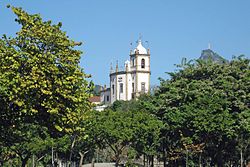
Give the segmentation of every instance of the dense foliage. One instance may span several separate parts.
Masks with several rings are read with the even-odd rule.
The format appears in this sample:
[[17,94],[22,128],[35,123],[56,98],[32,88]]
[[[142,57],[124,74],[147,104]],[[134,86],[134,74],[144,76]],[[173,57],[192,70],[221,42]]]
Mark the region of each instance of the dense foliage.
[[[50,138],[59,138],[63,135],[73,135],[80,134],[84,129],[82,125],[84,118],[84,113],[90,110],[92,106],[88,99],[92,90],[92,85],[85,79],[89,76],[83,72],[79,65],[81,51],[75,49],[76,46],[81,44],[69,39],[65,32],[61,30],[61,23],[55,25],[48,21],[43,21],[39,15],[30,15],[20,8],[12,7],[12,11],[17,15],[16,21],[21,27],[20,31],[16,33],[16,37],[7,37],[5,34],[0,40],[0,59],[1,63],[0,70],[0,129],[1,153],[6,158],[2,159],[4,161],[10,157],[19,157],[22,162],[22,166],[24,166],[33,153],[38,156],[35,146],[41,145],[41,147],[52,146],[51,142],[49,142]],[[42,151],[43,147],[38,149]]]
[[89,125],[88,128],[91,132],[89,137],[95,139],[95,142],[98,143],[100,149],[107,147],[110,147],[113,152],[113,159],[116,163],[117,166],[121,161],[125,162],[129,160],[128,158],[134,156],[129,154],[133,152],[133,150],[137,151],[137,155],[133,155],[136,156],[143,155],[152,156],[157,154],[157,146],[158,148],[160,130],[163,124],[154,116],[146,112],[141,111],[138,107],[136,101],[131,101],[127,102],[123,101],[116,101],[112,106],[112,107],[102,112],[97,112],[91,113]]
[[229,63],[220,64],[209,61],[203,61],[199,60],[194,63],[187,63],[180,65],[181,69],[177,72],[171,74],[171,80],[162,80],[159,89],[156,93],[154,99],[150,102],[157,108],[152,111],[160,119],[169,126],[164,131],[162,135],[163,139],[163,150],[168,153],[166,158],[174,165],[188,163],[188,159],[195,164],[206,164],[211,166],[216,164],[218,166],[232,165],[234,166],[240,162],[243,163],[243,158],[249,158],[249,152],[247,155],[250,127],[250,93],[250,75],[249,64],[250,60],[240,57],[233,60]]
[[101,156],[103,161],[113,161],[117,165],[123,163],[132,166],[140,164],[146,166],[154,166],[154,162],[160,162],[167,166],[242,166],[247,164],[250,159],[250,65],[250,60],[241,56],[230,61],[215,62],[210,60],[199,60],[178,65],[179,70],[169,74],[171,78],[167,80],[161,79],[161,84],[153,95],[143,95],[136,100],[128,101],[116,101],[102,112],[92,111],[92,105],[88,100],[92,91],[92,84],[86,80],[87,76],[79,66],[81,51],[74,49],[80,44],[69,39],[61,29],[61,23],[55,25],[48,21],[43,21],[39,15],[30,15],[20,8],[11,7],[17,17],[16,21],[20,24],[21,28],[16,37],[8,37],[4,34],[0,41],[0,166],[24,166],[33,160],[34,165],[46,166],[52,163],[52,167],[62,163],[72,166],[73,161],[81,166],[85,161],[92,161]]

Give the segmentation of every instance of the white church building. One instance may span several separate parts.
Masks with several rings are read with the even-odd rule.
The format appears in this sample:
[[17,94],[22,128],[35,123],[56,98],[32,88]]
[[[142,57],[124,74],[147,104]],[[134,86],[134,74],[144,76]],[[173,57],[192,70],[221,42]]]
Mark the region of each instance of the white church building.
[[107,89],[105,85],[104,88],[101,92],[101,103],[106,104],[111,104],[117,100],[123,100],[125,101],[133,99],[144,93],[149,93],[150,89],[150,50],[143,47],[142,42],[141,40],[138,40],[136,49],[130,51],[130,60],[127,60],[124,65],[124,70],[120,70],[118,67],[118,62],[114,71],[111,65],[110,76],[110,87]]

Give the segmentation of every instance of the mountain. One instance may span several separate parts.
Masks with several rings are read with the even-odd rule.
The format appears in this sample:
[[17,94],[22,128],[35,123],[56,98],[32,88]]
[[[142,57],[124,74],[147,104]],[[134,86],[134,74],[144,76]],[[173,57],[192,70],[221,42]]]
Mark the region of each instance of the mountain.
[[99,96],[100,95],[100,91],[104,88],[100,85],[95,85],[93,92],[93,93],[95,96]]
[[226,63],[229,61],[225,59],[216,53],[212,50],[210,49],[205,49],[207,50],[203,50],[200,57],[199,58],[199,59],[207,61],[210,60],[217,63],[224,64],[222,63]]

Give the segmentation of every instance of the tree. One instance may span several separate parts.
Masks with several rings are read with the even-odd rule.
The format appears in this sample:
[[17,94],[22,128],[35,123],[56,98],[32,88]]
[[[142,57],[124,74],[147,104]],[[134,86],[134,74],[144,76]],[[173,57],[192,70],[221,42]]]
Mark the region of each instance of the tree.
[[185,150],[191,151],[194,155],[193,160],[197,162],[202,152],[204,157],[211,158],[211,163],[215,163],[219,166],[223,166],[226,162],[235,161],[233,153],[237,151],[237,137],[243,133],[249,133],[249,127],[248,123],[249,115],[249,100],[250,80],[249,59],[239,57],[228,63],[217,64],[211,61],[203,61],[199,60],[192,64],[186,63],[180,65],[181,69],[177,72],[173,73],[169,73],[172,79],[168,80],[161,80],[161,85],[155,95],[154,103],[156,110],[152,112],[159,118],[165,122],[170,127],[165,132],[165,136],[168,136],[172,139],[168,141],[168,145],[167,149],[170,155],[169,159],[174,158],[171,154],[176,156],[183,164],[185,160]]
[[152,157],[156,153],[156,149],[159,143],[158,142],[161,124],[159,120],[146,112],[141,111],[137,110],[137,101],[116,101],[110,108],[102,112],[96,112],[92,113],[89,117],[89,130],[93,133],[90,133],[90,138],[93,138],[99,146],[101,148],[110,147],[114,153],[114,159],[117,167],[123,157],[127,160],[128,149],[132,148],[138,152],[138,154],[142,154],[147,155]]
[[[12,127],[24,127],[28,124],[32,126],[42,126],[48,128],[48,131],[52,137],[60,137],[66,133],[73,136],[80,134],[84,129],[82,126],[85,112],[91,110],[92,106],[88,99],[91,95],[92,87],[93,84],[87,81],[89,75],[85,74],[83,70],[79,65],[80,57],[82,52],[74,48],[82,44],[81,43],[70,40],[66,34],[61,29],[62,23],[52,24],[51,21],[43,21],[39,14],[30,15],[20,8],[12,7],[12,10],[17,16],[16,22],[22,26],[16,37],[7,37],[5,34],[0,40],[0,60],[1,62],[0,73],[0,139],[6,146],[20,144],[18,140],[20,136],[16,135],[16,129]],[[10,136],[15,137],[15,143],[7,143]],[[20,135],[26,134],[23,130]]]

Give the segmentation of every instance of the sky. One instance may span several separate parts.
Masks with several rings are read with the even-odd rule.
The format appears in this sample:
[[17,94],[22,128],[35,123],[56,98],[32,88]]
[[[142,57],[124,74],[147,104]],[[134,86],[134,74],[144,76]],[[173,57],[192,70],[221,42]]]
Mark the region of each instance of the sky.
[[10,9],[6,8],[7,4],[22,8],[31,14],[39,13],[44,20],[50,20],[54,23],[63,22],[62,30],[67,32],[68,36],[75,41],[82,41],[83,45],[76,48],[83,51],[83,53],[80,64],[86,73],[91,74],[95,84],[109,84],[110,63],[114,65],[118,59],[119,66],[123,66],[125,61],[129,59],[130,48],[131,41],[136,48],[136,43],[141,33],[142,41],[149,41],[143,45],[151,50],[151,85],[159,85],[159,77],[167,79],[168,77],[165,72],[172,72],[176,70],[175,64],[179,64],[184,57],[189,60],[199,58],[201,51],[208,48],[208,44],[211,43],[211,49],[228,60],[231,60],[233,56],[237,56],[243,54],[249,58],[250,52],[250,0],[244,0],[157,0],[37,0],[33,1],[29,0],[0,0],[0,35],[5,34],[13,37],[20,27],[15,21],[15,16]]

